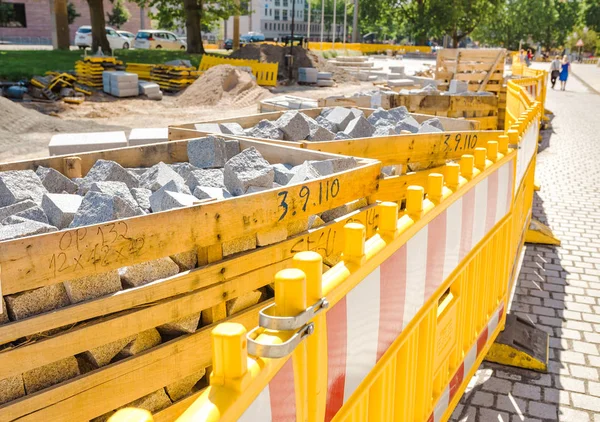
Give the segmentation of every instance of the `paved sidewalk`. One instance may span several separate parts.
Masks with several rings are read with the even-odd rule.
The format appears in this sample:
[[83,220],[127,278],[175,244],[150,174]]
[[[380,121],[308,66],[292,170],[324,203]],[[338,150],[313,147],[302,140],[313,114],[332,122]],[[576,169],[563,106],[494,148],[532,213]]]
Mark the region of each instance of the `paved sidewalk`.
[[578,78],[582,80],[600,94],[600,67],[592,64],[572,64],[571,73]]
[[471,382],[451,420],[493,422],[548,421],[600,422],[600,135],[600,95],[590,92],[577,78],[570,78],[565,92],[548,90],[546,107],[555,113],[548,147],[539,154],[536,175],[543,188],[535,196],[533,213],[535,217],[548,224],[562,241],[562,247],[528,246],[511,305],[512,312],[528,318],[550,334],[550,358],[549,373],[543,374],[484,362]]

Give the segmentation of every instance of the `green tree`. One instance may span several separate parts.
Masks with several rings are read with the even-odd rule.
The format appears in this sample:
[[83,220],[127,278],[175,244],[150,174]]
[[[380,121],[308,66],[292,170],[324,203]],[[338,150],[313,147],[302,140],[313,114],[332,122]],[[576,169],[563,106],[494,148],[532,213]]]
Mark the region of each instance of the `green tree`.
[[234,15],[247,13],[247,6],[241,6],[236,3],[236,0],[135,0],[140,5],[146,7],[155,9],[157,12],[153,14],[152,19],[156,19],[162,27],[169,29],[170,28],[178,27],[185,22],[187,41],[187,53],[205,53],[202,41],[202,31],[209,31],[220,21],[225,20]]
[[359,10],[359,26],[361,33],[365,34],[372,33],[376,33],[379,39],[393,39],[397,40],[404,35],[408,35],[406,20],[402,12],[402,8],[398,7],[394,7],[392,3],[388,0],[374,0],[361,3]]
[[68,2],[67,7],[67,15],[68,23],[69,25],[73,24],[76,19],[82,15],[78,13],[77,13],[76,9],[73,3],[72,2]]
[[521,41],[526,45],[532,45],[540,44],[548,49],[563,45],[565,39],[577,22],[581,3],[577,0],[505,0],[496,6],[496,10],[487,17],[473,34],[473,38],[485,44],[498,45],[514,50],[518,49]]
[[107,16],[109,25],[113,26],[119,29],[131,18],[131,14],[125,5],[124,0],[114,0],[113,5],[112,13],[107,13]]
[[582,7],[582,18],[584,24],[588,27],[597,32],[600,32],[600,1],[596,0],[584,0]]
[[571,48],[571,52],[578,52],[580,48],[576,46],[577,42],[581,39],[585,45],[582,48],[582,52],[588,52],[594,54],[596,50],[598,41],[598,34],[594,30],[584,27],[579,26],[573,30],[571,34],[568,35],[566,39],[567,43],[566,45]]

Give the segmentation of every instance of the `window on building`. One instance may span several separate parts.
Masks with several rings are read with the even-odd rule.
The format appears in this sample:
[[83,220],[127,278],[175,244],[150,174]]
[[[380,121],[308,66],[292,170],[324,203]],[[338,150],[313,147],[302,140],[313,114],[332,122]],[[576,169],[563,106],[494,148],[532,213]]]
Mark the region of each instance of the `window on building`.
[[282,12],[283,12],[282,19],[283,21],[287,21],[288,19],[288,10],[284,9]]
[[278,9],[276,9],[275,12],[274,20],[280,20],[280,10]]
[[288,7],[288,0],[283,0],[283,7]]
[[280,0],[275,0],[275,6],[280,6]]
[[26,28],[27,26],[25,8],[25,4],[21,3],[6,3],[2,2],[0,5],[0,27],[21,28]]
[[270,9],[270,16],[273,16],[273,9]]
[[264,16],[268,16],[268,7],[265,6],[265,12]]

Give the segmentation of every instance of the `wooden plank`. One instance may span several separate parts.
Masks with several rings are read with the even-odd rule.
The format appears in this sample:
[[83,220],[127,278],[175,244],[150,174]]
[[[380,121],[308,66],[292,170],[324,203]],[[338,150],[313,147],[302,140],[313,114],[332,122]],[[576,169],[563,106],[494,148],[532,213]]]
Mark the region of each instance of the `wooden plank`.
[[481,127],[481,130],[498,130],[498,116],[485,116],[481,117],[477,117],[471,118],[476,120],[480,123]]
[[451,96],[450,109],[452,111],[475,111],[473,110],[483,111],[496,112],[498,107],[498,101],[495,96],[490,95],[490,96]]
[[462,51],[461,52],[461,60],[465,60],[488,59],[495,59],[500,51],[505,55],[505,49],[458,49]]
[[[493,84],[487,83],[485,91],[490,92],[497,92],[501,90],[502,86],[499,84]],[[474,92],[478,90],[479,86],[478,84],[469,84],[468,89],[469,87],[469,91],[473,91]]]
[[480,92],[482,92],[485,88],[489,80],[496,74],[492,73],[496,67],[497,67],[500,62],[500,59],[504,57],[504,52],[500,51],[494,63],[490,68],[486,77],[481,83],[481,84],[478,90]]
[[[123,267],[190,250],[198,244],[210,245],[227,241],[304,218],[341,205],[356,199],[369,196],[375,191],[379,172],[379,163],[369,162],[362,167],[326,177],[312,180],[302,185],[288,186],[259,193],[190,207],[112,222],[13,240],[0,243],[0,265],[2,269],[2,290],[5,295]],[[298,164],[312,155],[298,154],[301,150],[243,140],[243,146],[260,144],[261,151],[267,160],[274,157],[285,157],[284,162]],[[325,195],[327,188],[331,194]]]
[[[65,416],[74,421],[87,420],[101,415],[202,369],[211,364],[210,331],[215,327],[211,325],[203,328],[193,334],[183,336],[143,353],[41,391],[6,404],[0,407],[0,421],[10,421],[14,420],[38,422],[65,421]],[[263,302],[227,320],[243,324],[249,330],[256,326],[259,310],[272,302]]]
[[[494,62],[493,61],[489,63],[487,62],[482,63],[482,62],[469,63],[467,62],[462,62],[457,65],[457,71],[459,72],[474,71],[487,71],[490,69],[490,65]],[[500,70],[500,66],[499,65],[495,68]]]
[[20,347],[6,350],[0,353],[0,380],[56,361],[109,343],[184,317],[213,307],[223,302],[264,286],[272,282],[276,273],[280,270],[290,266],[290,260],[285,260],[259,269],[227,281],[160,301],[151,306],[123,312],[70,330]]
[[501,132],[495,131],[471,133],[467,132],[450,132],[439,134],[417,134],[372,138],[349,141],[345,140],[322,142],[305,142],[305,148],[315,149],[328,152],[373,158],[381,161],[383,165],[389,165],[413,163],[420,163],[441,160],[457,159],[463,154],[472,152],[475,147],[483,147],[491,140],[497,140]]
[[401,202],[406,196],[406,192],[409,186],[422,186],[427,193],[427,182],[429,174],[434,173],[439,173],[444,174],[445,166],[442,166],[416,172],[412,172],[404,175],[388,177],[384,179],[380,182],[380,188],[375,196],[377,200],[382,201]]
[[[203,248],[200,244],[198,247],[206,250],[198,254],[199,256],[198,265],[205,265],[223,260],[222,247],[221,243]],[[226,302],[224,301],[202,312],[202,320],[203,324],[211,324],[220,320],[222,320],[227,317],[226,306]],[[205,256],[207,260],[200,260],[200,255]]]
[[[306,250],[316,251],[324,257],[342,252],[343,226],[348,220],[359,221],[367,227],[368,232],[373,232],[377,218],[376,207],[370,206],[322,226],[290,238],[278,244],[265,247],[221,261],[217,264],[208,265],[161,280],[141,286],[121,291],[114,294],[59,309],[23,320],[6,324],[0,326],[0,344],[2,344],[37,333],[91,319],[96,317],[115,313],[210,286],[217,283],[230,280],[265,266],[290,259],[295,253]],[[209,262],[207,257],[203,262]]]
[[[471,82],[476,81],[482,81],[490,74],[482,72],[476,73],[460,73],[454,75],[454,79]],[[503,75],[499,73],[493,73],[488,80],[495,81],[503,80]]]

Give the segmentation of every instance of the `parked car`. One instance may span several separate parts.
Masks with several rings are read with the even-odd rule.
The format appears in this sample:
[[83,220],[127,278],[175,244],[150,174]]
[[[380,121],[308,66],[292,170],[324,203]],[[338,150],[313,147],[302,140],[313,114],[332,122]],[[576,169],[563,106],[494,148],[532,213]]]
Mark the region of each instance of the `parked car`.
[[249,41],[250,42],[260,42],[265,41],[265,37],[264,34],[257,32],[250,32],[243,37],[246,37]]
[[134,46],[141,49],[179,49],[183,50],[187,49],[187,45],[185,41],[179,38],[172,32],[161,30],[139,30],[136,36]]
[[134,45],[134,41],[136,36],[132,33],[127,31],[117,30],[117,33],[122,36],[128,39],[130,46],[132,46]]
[[[233,49],[233,40],[231,39],[226,39],[224,43],[224,47],[226,50],[230,50]],[[240,47],[246,45],[249,41],[243,36],[241,37],[240,38]]]
[[[110,27],[105,27],[106,35],[111,49],[129,49],[131,45],[131,41],[128,38],[121,35],[114,29]],[[75,45],[82,49],[92,46],[92,33],[91,26],[81,26],[77,31],[75,35]]]

